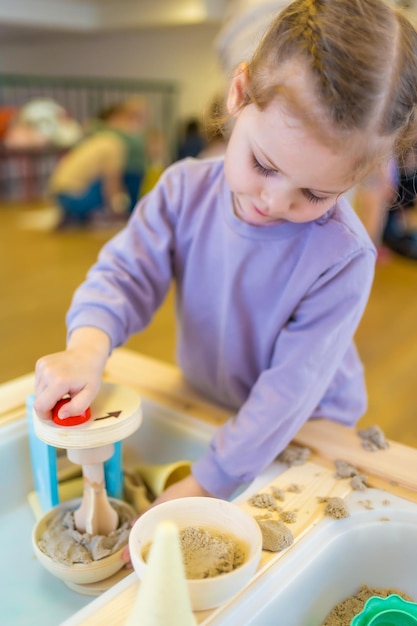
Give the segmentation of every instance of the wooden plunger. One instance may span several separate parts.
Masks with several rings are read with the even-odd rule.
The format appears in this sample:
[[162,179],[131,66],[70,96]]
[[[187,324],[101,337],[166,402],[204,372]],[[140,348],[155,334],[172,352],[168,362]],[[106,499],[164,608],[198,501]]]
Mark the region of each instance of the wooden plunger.
[[82,466],[84,485],[82,501],[80,506],[74,513],[75,526],[79,532],[84,532],[94,535],[107,535],[118,528],[119,520],[118,514],[109,502],[105,486],[104,468],[103,463],[114,453],[114,446],[110,444],[104,447],[85,449],[68,449],[67,454],[69,461]]

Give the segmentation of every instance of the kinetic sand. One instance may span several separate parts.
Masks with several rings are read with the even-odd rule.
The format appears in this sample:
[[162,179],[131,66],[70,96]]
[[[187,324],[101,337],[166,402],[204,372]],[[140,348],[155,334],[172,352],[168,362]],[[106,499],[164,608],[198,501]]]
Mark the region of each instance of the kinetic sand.
[[[243,564],[247,555],[247,550],[245,546],[231,535],[227,535],[206,529],[191,526],[180,530],[179,536],[187,579],[201,579],[214,577],[234,570]],[[143,549],[143,559],[147,560],[151,542]]]
[[132,517],[125,508],[114,504],[120,520],[118,528],[107,536],[82,533],[75,528],[74,511],[60,510],[51,521],[38,544],[39,548],[54,561],[70,566],[76,564],[87,564],[107,557],[127,545],[130,529],[130,524]]
[[367,600],[373,596],[378,596],[384,598],[392,594],[396,594],[409,601],[414,601],[412,598],[398,590],[372,588],[366,585],[362,585],[356,594],[348,597],[344,600],[336,605],[328,615],[321,626],[350,626],[352,619],[362,611]]

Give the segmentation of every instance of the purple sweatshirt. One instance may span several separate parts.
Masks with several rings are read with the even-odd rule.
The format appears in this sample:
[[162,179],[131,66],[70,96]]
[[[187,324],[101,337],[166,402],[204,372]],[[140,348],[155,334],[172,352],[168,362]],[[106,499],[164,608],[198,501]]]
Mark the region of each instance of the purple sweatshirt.
[[362,224],[346,200],[341,198],[334,207],[318,220],[306,223],[281,223],[264,227],[249,225],[234,215],[230,190],[225,179],[222,159],[204,161],[187,159],[168,168],[155,189],[138,204],[126,228],[105,245],[85,281],[77,290],[67,317],[69,332],[79,326],[94,326],[108,333],[113,347],[123,344],[130,335],[146,327],[165,298],[172,279],[177,283],[177,358],[184,375],[193,386],[214,400],[236,411],[235,416],[218,429],[206,454],[193,465],[193,474],[203,487],[217,497],[228,497],[239,484],[252,480],[283,450],[306,420],[313,417],[325,417],[350,425],[357,421],[366,408],[366,394],[362,367],[353,344],[353,337],[369,296],[374,270],[375,250]]

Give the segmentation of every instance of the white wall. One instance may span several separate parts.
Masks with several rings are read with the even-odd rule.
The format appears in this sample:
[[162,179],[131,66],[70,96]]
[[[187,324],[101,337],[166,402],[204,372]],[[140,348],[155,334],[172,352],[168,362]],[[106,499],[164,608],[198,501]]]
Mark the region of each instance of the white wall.
[[183,118],[193,115],[200,115],[213,93],[222,88],[223,80],[214,49],[213,42],[219,26],[207,25],[187,26],[108,34],[74,35],[66,33],[61,36],[49,35],[42,41],[37,37],[31,41],[2,45],[0,51],[0,72],[56,76],[115,77],[149,79],[162,79],[178,82],[180,90],[179,107],[179,116]]

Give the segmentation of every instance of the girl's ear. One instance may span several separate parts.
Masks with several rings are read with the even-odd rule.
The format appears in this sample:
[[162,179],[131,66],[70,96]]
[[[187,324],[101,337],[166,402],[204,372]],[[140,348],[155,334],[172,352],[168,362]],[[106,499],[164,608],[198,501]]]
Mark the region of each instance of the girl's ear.
[[237,69],[231,83],[227,99],[227,108],[228,112],[231,116],[235,116],[241,109],[246,100],[247,89],[249,81],[249,67],[246,62],[240,64]]

